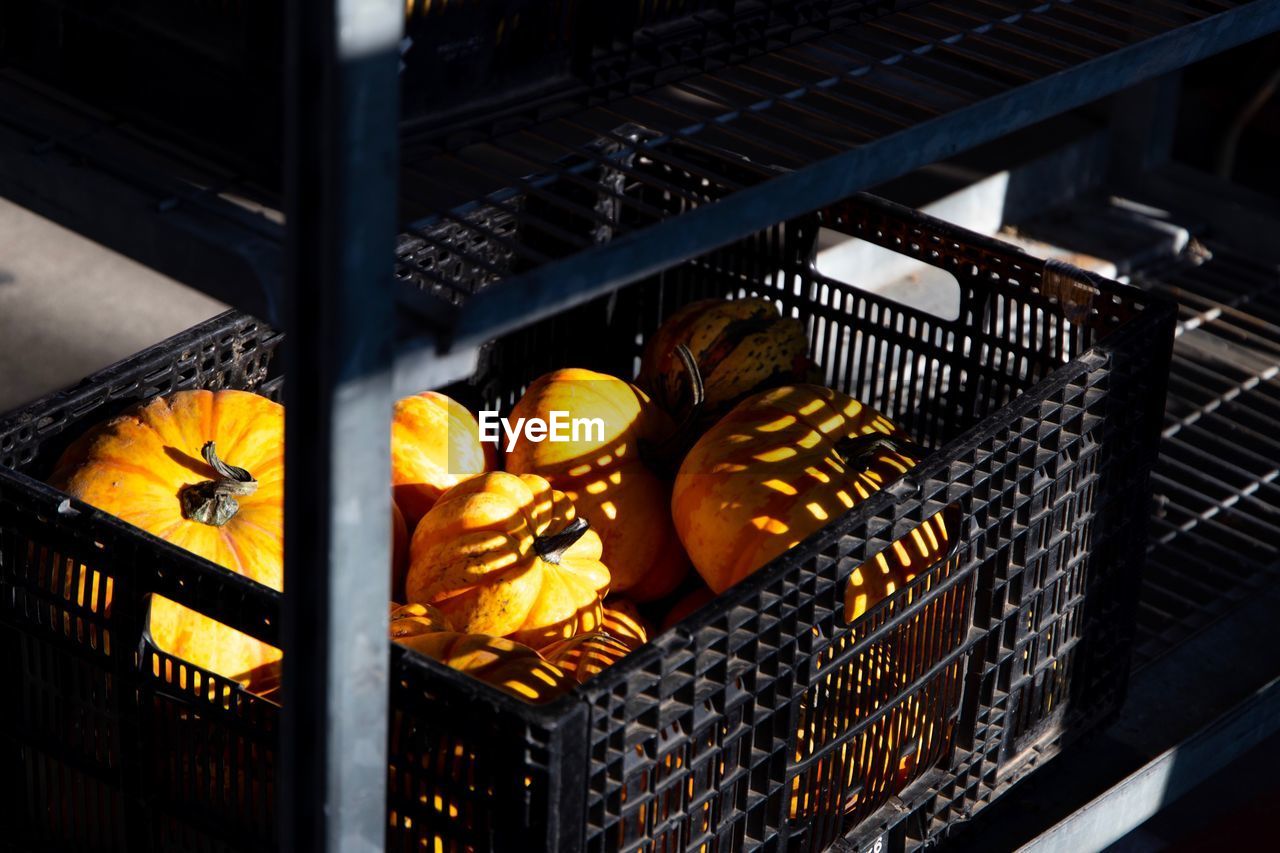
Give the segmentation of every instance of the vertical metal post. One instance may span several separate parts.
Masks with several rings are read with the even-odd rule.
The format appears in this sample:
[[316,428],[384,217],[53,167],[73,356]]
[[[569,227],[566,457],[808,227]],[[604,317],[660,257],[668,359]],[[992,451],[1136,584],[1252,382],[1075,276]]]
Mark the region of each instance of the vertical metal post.
[[286,31],[286,148],[285,171],[288,265],[284,315],[286,336],[286,554],[283,621],[284,699],[279,781],[281,848],[287,851],[382,851],[384,843],[388,682],[387,602],[389,597],[390,487],[389,457],[398,104],[398,46],[403,25],[401,0],[288,0]]

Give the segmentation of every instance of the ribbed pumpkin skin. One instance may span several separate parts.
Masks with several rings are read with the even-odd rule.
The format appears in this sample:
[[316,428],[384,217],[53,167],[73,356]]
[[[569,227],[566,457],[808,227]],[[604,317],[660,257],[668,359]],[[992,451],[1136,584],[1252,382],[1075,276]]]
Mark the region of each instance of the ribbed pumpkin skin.
[[392,640],[429,633],[454,631],[453,627],[446,616],[437,608],[431,605],[416,604],[398,605],[393,604],[389,616],[389,633]]
[[869,463],[848,468],[835,448],[839,440],[877,432],[903,439],[904,435],[880,413],[843,394],[821,386],[803,385],[774,389],[744,400],[702,437],[685,458],[675,481],[672,509],[677,531],[696,569],[711,589],[719,594],[816,531],[913,466],[915,461],[894,451],[880,450]]
[[507,471],[540,474],[571,498],[580,513],[588,519],[603,541],[604,560],[612,574],[612,589],[641,602],[663,597],[675,588],[688,571],[688,562],[672,525],[670,515],[670,486],[649,469],[641,455],[641,444],[655,446],[669,438],[673,430],[670,420],[636,387],[612,376],[581,369],[564,369],[536,379],[513,410],[509,419],[530,418],[549,420],[553,411],[567,412],[569,418],[599,418],[604,424],[603,441],[583,431],[576,442],[528,441],[522,436],[506,457]]
[[683,343],[695,360],[703,377],[706,410],[716,411],[750,393],[772,385],[800,382],[807,380],[810,364],[807,354],[809,345],[803,324],[793,318],[783,318],[773,302],[755,297],[734,300],[712,299],[690,303],[668,318],[645,346],[638,383],[651,392],[656,402],[672,413],[683,415],[688,412],[691,396],[688,371],[677,354],[677,347]]
[[[50,482],[76,498],[219,565],[280,591],[283,581],[284,412],[282,406],[260,395],[232,390],[215,391],[181,391],[133,409],[91,431],[65,451]],[[280,658],[279,651],[157,595],[150,606],[149,628],[157,647],[207,670],[234,678]],[[215,442],[218,456],[227,463],[248,470],[259,483],[254,494],[238,498],[239,510],[224,526],[217,527],[184,518],[179,496],[183,489],[217,477],[200,453],[207,441]]]
[[601,542],[594,530],[588,530],[562,553],[557,564],[545,560],[536,552],[535,539],[561,533],[577,516],[572,502],[537,475],[518,476],[503,472],[491,472],[471,478],[446,492],[418,525],[411,542],[406,591],[408,601],[436,605],[459,631],[508,637],[536,648],[599,627],[602,617],[601,597],[609,590],[610,572],[601,561]]
[[959,532],[948,528],[945,512],[939,512],[889,548],[871,558],[852,572],[846,584],[844,600],[846,622],[852,623],[880,601],[907,585],[922,572],[936,564],[948,551],[952,538]]
[[653,631],[632,602],[623,598],[611,597],[603,604],[603,631],[611,637],[621,642],[633,650],[647,643]]
[[624,658],[632,649],[620,640],[603,633],[592,632],[558,642],[540,651],[543,658],[557,667],[578,683],[584,683]]
[[661,627],[663,631],[667,630],[685,619],[715,598],[716,594],[710,589],[705,586],[699,586],[675,603],[665,617]]
[[404,600],[404,584],[408,569],[409,533],[403,514],[393,500],[391,505],[392,517],[391,591],[391,599],[397,601]]
[[445,631],[434,631],[396,638],[395,642],[528,702],[545,703],[555,699],[572,689],[575,683],[557,667],[547,662],[533,649],[508,639],[484,635]]
[[496,459],[493,445],[481,444],[477,420],[465,407],[443,394],[428,391],[398,400],[393,410],[391,439],[392,477],[395,499],[410,533],[443,492],[473,475],[496,468]]

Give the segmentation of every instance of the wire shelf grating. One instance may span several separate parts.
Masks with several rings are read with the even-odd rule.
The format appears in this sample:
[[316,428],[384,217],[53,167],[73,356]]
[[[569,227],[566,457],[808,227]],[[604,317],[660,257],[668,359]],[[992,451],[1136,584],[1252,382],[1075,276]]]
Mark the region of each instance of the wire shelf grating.
[[[615,87],[571,92],[446,129],[406,128],[402,149],[400,242],[414,253],[401,258],[400,277],[426,292],[403,299],[415,321],[459,347],[472,345],[841,197],[1050,115],[1280,27],[1279,0],[1152,0],[1138,7],[1115,0],[975,0],[858,2],[767,3],[771,15],[790,8],[785,38],[773,35],[705,60],[659,66],[630,51],[635,67]],[[118,118],[88,110],[6,69],[0,75],[0,191],[233,304],[274,320],[282,261],[277,197],[262,186],[136,131]],[[636,168],[639,157],[703,179],[700,194],[663,180],[662,170]],[[111,193],[88,202],[72,189],[85,174],[111,182]],[[422,351],[422,326],[405,325],[404,359]],[[729,171],[704,165],[727,152],[751,165]],[[236,266],[216,274],[208,253],[228,255]],[[650,193],[678,195],[681,205],[642,203]],[[202,244],[202,253],[174,252],[167,246]],[[421,254],[448,250],[445,267]],[[104,208],[129,215],[101,217]]]
[[1273,433],[1280,410],[1280,266],[1251,259],[1218,242],[1208,242],[1204,250],[1139,275],[1141,284],[1179,299],[1181,307],[1170,380],[1161,458],[1153,474],[1156,508],[1146,579],[1139,617],[1134,667],[1144,666],[1230,612],[1255,590],[1280,578],[1280,442]]
[[[609,240],[563,240],[536,260],[522,254],[506,279],[487,286],[516,288],[534,272],[544,281],[568,261],[585,294],[621,284],[603,269],[594,272],[586,258],[610,253],[615,247],[600,245],[644,234],[669,219],[720,207],[761,184],[787,182],[809,166],[883,144],[931,122],[952,121],[968,110],[1126,49],[1253,4],[1228,2],[1156,2],[1135,6],[1110,0],[968,0],[957,3],[915,3],[864,22],[620,99],[572,108],[550,119],[531,120],[505,132],[479,134],[479,139],[424,137],[409,143],[409,168],[431,173],[432,181],[416,183],[405,199],[424,228],[451,209],[454,213],[532,190],[562,222],[565,214],[594,231],[605,230]],[[739,176],[705,170],[706,197],[661,212],[626,202],[602,207],[597,196],[580,197],[574,184],[585,174],[616,168],[626,176],[632,196],[664,191],[628,165],[636,157],[662,163],[674,155],[673,168],[728,150],[753,165]],[[495,309],[496,295],[476,309],[476,326],[515,321]],[[544,224],[536,215],[524,223],[537,239]],[[618,128],[638,126],[647,132],[629,137]],[[670,258],[683,261],[690,253],[681,251]]]

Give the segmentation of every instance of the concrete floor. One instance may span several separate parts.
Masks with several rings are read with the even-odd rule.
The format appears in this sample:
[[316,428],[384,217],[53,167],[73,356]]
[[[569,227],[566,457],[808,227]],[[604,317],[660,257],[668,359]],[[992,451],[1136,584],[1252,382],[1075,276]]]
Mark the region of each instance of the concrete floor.
[[225,309],[224,305],[0,198],[0,413],[61,388]]

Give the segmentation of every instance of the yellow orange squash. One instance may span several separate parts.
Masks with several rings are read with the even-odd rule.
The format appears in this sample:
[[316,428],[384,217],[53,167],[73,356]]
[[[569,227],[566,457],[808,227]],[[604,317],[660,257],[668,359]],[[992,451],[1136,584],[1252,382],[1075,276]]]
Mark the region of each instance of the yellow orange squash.
[[700,585],[676,602],[668,612],[662,624],[662,630],[667,630],[682,621],[693,613],[701,608],[715,598],[716,594],[708,587]]
[[899,669],[885,646],[876,644],[840,666],[830,666],[832,659],[848,647],[850,639],[847,635],[828,648],[816,662],[821,681],[800,698],[794,757],[796,765],[809,762],[807,769],[792,779],[789,817],[793,820],[809,820],[825,815],[836,815],[882,799],[899,790],[898,753],[907,737],[892,712],[863,727],[858,735],[851,738],[845,734],[895,699],[904,686]]
[[844,599],[844,618],[850,624],[879,602],[908,584],[921,573],[939,563],[951,548],[954,538],[957,534],[955,518],[948,522],[949,510],[944,510],[927,519],[891,547],[869,559],[853,571],[846,583]]
[[614,596],[606,600],[603,605],[603,632],[634,650],[647,643],[652,631],[646,620],[642,617],[634,603],[626,599]]
[[391,505],[392,513],[391,593],[391,599],[396,600],[404,600],[404,583],[408,565],[408,552],[409,536],[407,526],[403,515],[393,500]]
[[696,569],[713,592],[723,592],[913,467],[921,452],[895,425],[878,412],[852,398],[823,386],[801,385],[770,390],[744,400],[698,440],[685,459],[675,480],[672,508],[676,529]]
[[756,297],[732,300],[718,299],[699,300],[683,307],[668,318],[646,344],[637,382],[651,393],[658,404],[679,417],[689,413],[694,396],[691,385],[692,378],[677,349],[685,346],[701,374],[704,408],[715,412],[751,393],[776,385],[807,381],[811,366],[807,355],[809,344],[802,322],[782,316],[774,302]]
[[528,702],[541,703],[552,701],[570,690],[576,683],[556,666],[546,661],[533,649],[509,639],[479,634],[450,631],[430,631],[393,638],[400,644]]
[[391,432],[392,480],[395,498],[410,533],[443,492],[470,476],[496,467],[494,446],[480,442],[478,423],[470,411],[444,394],[428,391],[399,400],[394,406]]
[[[439,632],[453,632],[453,627],[438,609],[429,605],[413,604],[401,605],[391,602],[389,609],[389,635],[392,640]],[[277,700],[281,697],[281,686],[282,670],[281,661],[278,660],[253,672],[247,689],[262,697]]]
[[398,605],[392,604],[389,619],[389,631],[391,639],[397,639],[429,633],[454,631],[453,627],[446,616],[437,608],[431,605],[417,604]]
[[633,650],[623,642],[604,633],[592,632],[555,643],[540,651],[543,658],[553,664],[578,683],[583,683],[619,661]]
[[508,471],[539,474],[570,496],[578,510],[602,536],[604,560],[612,572],[612,589],[638,601],[651,601],[670,593],[687,573],[688,563],[670,519],[670,486],[653,471],[641,452],[660,446],[674,431],[669,418],[637,387],[614,377],[583,369],[564,369],[536,379],[512,411],[510,420],[538,418],[549,422],[553,412],[564,412],[569,419],[598,420],[601,429],[583,428],[576,440],[535,442],[522,435],[505,459]]
[[[230,570],[277,590],[283,587],[284,408],[264,397],[244,391],[181,391],[133,409],[97,427],[68,448],[57,465],[51,483],[80,500]],[[149,632],[159,648],[205,669],[248,683],[248,672],[279,659],[281,652],[160,596],[154,596],[149,610]]]
[[[827,832],[839,827],[838,815],[863,817],[896,794],[947,753],[955,726],[941,697],[950,696],[959,701],[962,664],[956,662],[926,688],[906,693],[909,678],[886,646],[875,643],[839,666],[831,662],[851,646],[853,635],[846,635],[826,650],[818,662],[819,681],[800,699],[794,755],[795,764],[808,766],[792,779],[789,818],[798,821],[814,821]],[[864,722],[879,712],[878,720]]]
[[[841,814],[864,815],[901,790],[945,753],[953,729],[945,696],[958,703],[963,665],[957,662],[923,688],[904,693],[913,678],[898,662],[923,669],[937,651],[937,619],[926,614],[895,633],[891,642],[871,644],[860,654],[834,665],[862,634],[844,631],[815,660],[819,681],[800,699],[794,761],[809,768],[792,780],[791,819],[817,819],[827,828]],[[854,570],[847,582],[843,614],[846,623],[853,623],[874,606],[947,557],[958,525],[949,508],[926,520],[907,535]],[[885,705],[893,705],[877,721],[860,725]],[[946,572],[924,581],[924,592]],[[860,733],[851,737],[846,733],[861,725]],[[899,606],[908,607],[913,591]],[[947,605],[936,601],[934,611]]]
[[602,617],[601,598],[609,589],[610,573],[601,559],[601,539],[576,512],[573,503],[539,476],[492,472],[475,476],[446,491],[418,525],[411,542],[406,591],[408,601],[436,605],[460,632],[504,636],[537,647],[599,627]]

